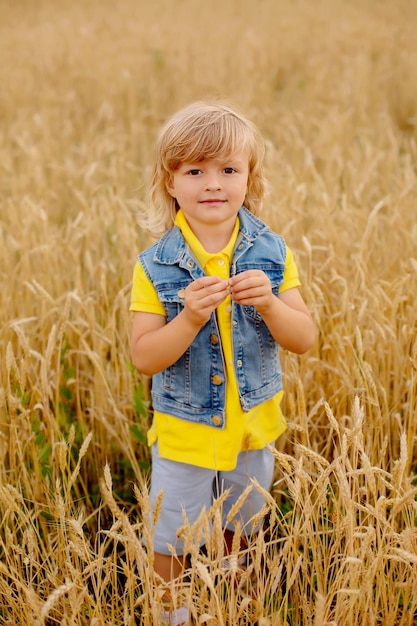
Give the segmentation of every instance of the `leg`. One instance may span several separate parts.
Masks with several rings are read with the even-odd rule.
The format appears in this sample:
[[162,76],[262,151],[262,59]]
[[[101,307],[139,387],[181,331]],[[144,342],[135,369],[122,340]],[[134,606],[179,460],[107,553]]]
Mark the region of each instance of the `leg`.
[[[172,557],[174,556],[154,552],[154,569],[157,574],[167,582],[172,580],[179,579],[184,570],[184,556]],[[189,612],[186,605],[179,605],[176,609],[173,605],[170,589],[166,589],[160,601],[164,607],[161,614],[161,621],[163,626],[179,626],[188,623]]]
[[157,574],[167,582],[180,577],[184,569],[184,558],[182,555],[175,558],[173,556],[154,552],[154,569]]
[[[183,512],[184,510],[191,526],[198,518],[203,508],[209,509],[212,502],[212,485],[215,471],[170,460],[160,457],[156,443],[152,449],[152,468],[150,498],[152,516],[154,515],[156,501],[161,490],[163,494],[160,510],[154,529],[154,543],[153,548],[155,553],[171,557],[171,552],[168,548],[168,543],[174,547],[181,563],[184,550],[184,542],[182,538],[177,538],[177,530],[184,525]],[[171,563],[163,566],[167,576],[162,578],[170,580]],[[172,571],[178,571],[178,561]]]
[[[274,463],[274,456],[266,446],[264,449],[244,451],[239,454],[236,468],[228,472],[220,472],[218,486],[222,491],[231,487],[231,492],[223,507],[223,515],[225,530],[225,538],[226,546],[232,547],[234,528],[233,520],[226,522],[227,515],[244,490],[250,483],[254,476],[264,490],[269,491],[273,479]],[[261,522],[254,528],[250,528],[250,519],[260,511],[265,501],[264,495],[253,488],[243,503],[236,516],[242,525],[242,532],[241,547],[244,548],[247,538],[259,529]]]
[[[211,504],[213,471],[161,458],[158,452],[157,444],[152,447],[152,469],[150,499],[151,503],[152,518],[155,512],[155,506],[159,492],[163,490],[163,496],[159,514],[155,524],[153,546],[147,546],[154,551],[154,570],[167,584],[178,579],[178,587],[181,583],[181,576],[184,571],[184,543],[182,539],[177,537],[177,531],[184,523],[182,515],[183,509],[186,513],[190,525],[196,521],[203,507],[209,508]],[[188,613],[186,603],[182,604],[170,595],[169,584],[161,600],[165,605],[165,609],[162,613],[162,624],[178,625],[186,622]],[[177,553],[173,556],[168,548],[167,544],[174,546]]]

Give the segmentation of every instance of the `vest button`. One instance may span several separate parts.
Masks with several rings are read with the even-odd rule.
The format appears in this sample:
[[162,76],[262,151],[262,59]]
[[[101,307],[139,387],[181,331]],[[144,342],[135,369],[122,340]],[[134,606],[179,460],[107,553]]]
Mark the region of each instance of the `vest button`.
[[216,374],[217,375],[212,376],[211,381],[216,385],[220,385],[223,383],[223,379],[220,375]]
[[221,416],[217,415],[213,415],[211,419],[212,423],[216,426],[220,426],[221,425],[223,420],[222,420]]
[[218,336],[214,333],[210,335],[210,341],[212,345],[217,345],[219,342]]

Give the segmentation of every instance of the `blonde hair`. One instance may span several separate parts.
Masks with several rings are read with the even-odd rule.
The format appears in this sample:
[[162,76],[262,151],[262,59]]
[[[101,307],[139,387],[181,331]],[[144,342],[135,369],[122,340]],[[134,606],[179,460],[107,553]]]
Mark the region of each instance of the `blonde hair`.
[[159,236],[173,226],[178,207],[175,200],[168,192],[167,185],[172,175],[183,162],[198,162],[202,160],[228,157],[236,152],[247,151],[249,160],[248,188],[244,203],[247,208],[256,215],[260,212],[266,189],[263,166],[264,144],[261,134],[254,124],[226,104],[218,102],[211,103],[195,102],[180,110],[169,119],[161,129],[156,143],[155,158],[150,185],[148,209],[141,222],[142,226],[154,236]]

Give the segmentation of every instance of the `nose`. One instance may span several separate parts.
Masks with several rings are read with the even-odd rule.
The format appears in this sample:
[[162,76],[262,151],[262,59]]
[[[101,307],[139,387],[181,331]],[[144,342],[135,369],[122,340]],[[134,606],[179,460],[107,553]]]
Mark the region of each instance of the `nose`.
[[213,190],[217,190],[221,189],[221,185],[218,173],[216,172],[212,172],[207,176],[206,185],[205,184],[206,189],[211,191]]

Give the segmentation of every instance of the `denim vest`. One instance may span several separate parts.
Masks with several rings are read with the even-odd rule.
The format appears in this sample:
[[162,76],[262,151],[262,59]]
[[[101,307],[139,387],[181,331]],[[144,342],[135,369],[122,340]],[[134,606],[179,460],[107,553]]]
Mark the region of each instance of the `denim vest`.
[[[172,365],[152,377],[152,397],[154,410],[197,423],[203,423],[220,429],[225,427],[225,397],[226,375],[220,335],[214,312],[184,354]],[[282,389],[282,375],[278,352],[278,346],[261,316],[252,306],[243,306],[232,302],[231,322],[232,330],[233,361],[242,409],[246,411],[270,398]],[[147,276],[151,281],[165,310],[168,324],[183,308],[184,302],[178,294],[191,282],[203,276],[204,272],[182,235],[178,227],[174,226],[157,242],[137,257]],[[262,270],[270,278],[273,293],[277,296],[284,277],[286,254],[286,244],[282,237],[272,232],[266,225],[243,206],[239,212],[240,228],[230,269],[231,276],[250,269]]]

